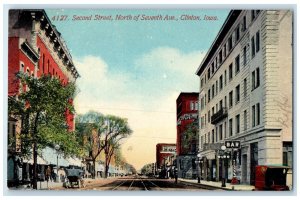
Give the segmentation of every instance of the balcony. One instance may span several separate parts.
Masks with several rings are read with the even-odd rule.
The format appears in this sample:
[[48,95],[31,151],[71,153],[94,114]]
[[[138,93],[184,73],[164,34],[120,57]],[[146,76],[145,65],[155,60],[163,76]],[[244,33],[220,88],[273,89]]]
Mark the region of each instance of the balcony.
[[222,120],[223,119],[227,117],[228,116],[228,112],[227,107],[222,107],[220,110],[213,115],[211,117],[211,124],[216,124]]

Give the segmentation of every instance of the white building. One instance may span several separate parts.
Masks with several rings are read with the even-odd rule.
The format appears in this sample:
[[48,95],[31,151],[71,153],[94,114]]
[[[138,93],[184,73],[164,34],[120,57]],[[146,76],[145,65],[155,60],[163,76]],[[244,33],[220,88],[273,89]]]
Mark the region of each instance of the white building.
[[[255,176],[254,170],[256,165],[275,164],[292,166],[292,65],[293,43],[293,19],[292,12],[287,10],[232,10],[227,18],[205,57],[196,72],[200,79],[200,89],[199,100],[201,104],[199,112],[200,126],[200,152],[203,157],[202,178],[210,180],[219,180],[223,177],[231,179],[233,169],[231,161],[235,161],[236,177],[243,183],[253,183]],[[220,148],[227,141],[240,141],[240,148],[226,148],[231,154],[231,159],[226,160],[222,163],[218,158],[221,152]]]

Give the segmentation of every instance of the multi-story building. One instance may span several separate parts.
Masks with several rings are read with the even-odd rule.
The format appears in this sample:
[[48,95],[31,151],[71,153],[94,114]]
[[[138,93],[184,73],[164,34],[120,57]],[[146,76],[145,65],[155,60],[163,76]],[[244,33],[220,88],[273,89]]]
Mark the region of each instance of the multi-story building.
[[194,178],[197,174],[197,170],[195,161],[198,149],[198,138],[197,134],[198,130],[198,109],[199,105],[198,101],[199,93],[193,93],[181,92],[176,101],[177,115],[177,135],[176,148],[177,158],[176,156],[177,163],[178,177],[183,178]]
[[[17,73],[22,72],[37,78],[41,77],[43,75],[50,75],[59,78],[64,86],[70,82],[75,82],[79,75],[74,65],[69,51],[61,35],[61,34],[51,22],[44,10],[10,10],[9,13],[8,64],[8,97],[12,100],[17,100],[18,95],[27,89],[25,85],[24,87],[16,77]],[[10,116],[8,122],[9,133],[8,138],[9,139],[14,136],[20,136],[21,127],[20,126],[21,123],[17,116]],[[13,176],[8,178],[16,179],[16,174],[24,175],[28,179],[29,166],[29,162],[23,167],[27,172],[18,172],[13,162],[8,162],[12,164],[8,171],[13,169],[13,173],[7,172]],[[21,155],[20,149],[18,147],[21,141],[16,141],[16,146],[8,148],[8,156],[12,160],[18,160],[14,157],[17,155]],[[69,132],[70,131],[74,131],[75,125],[74,114],[67,110],[65,114]],[[73,98],[68,101],[73,104]]]
[[169,174],[172,167],[169,162],[172,158],[172,156],[175,156],[176,152],[176,144],[168,143],[158,143],[156,146],[156,167],[161,177],[168,177],[168,173]]
[[[200,127],[199,133],[200,149],[203,160],[202,177],[207,180],[225,178],[230,179],[234,176],[242,183],[252,183],[255,178],[254,170],[256,165],[275,164],[292,166],[292,65],[293,39],[293,19],[292,12],[287,10],[232,10],[223,25],[205,57],[196,72],[200,79],[200,90],[199,99],[201,104],[199,109]],[[221,152],[220,148],[226,142],[236,141],[241,145],[227,146],[226,151],[231,152],[231,158],[223,162],[217,157]]]

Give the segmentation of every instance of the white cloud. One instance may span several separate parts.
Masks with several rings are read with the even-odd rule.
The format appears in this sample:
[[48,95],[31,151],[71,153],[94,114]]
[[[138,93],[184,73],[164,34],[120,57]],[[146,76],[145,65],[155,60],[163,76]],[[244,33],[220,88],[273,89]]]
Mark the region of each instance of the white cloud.
[[[143,55],[135,61],[134,70],[127,73],[118,73],[118,70],[112,71],[110,67],[101,57],[89,56],[81,58],[75,58],[74,62],[81,76],[77,82],[80,92],[75,100],[75,106],[77,113],[84,113],[90,110],[98,111],[104,114],[112,114],[127,118],[130,126],[133,130],[132,136],[125,141],[122,148],[128,162],[139,168],[145,164],[155,161],[155,148],[156,144],[161,142],[176,143],[176,100],[180,92],[185,91],[197,91],[199,78],[194,74],[203,57],[200,52],[183,53],[176,49],[167,47],[155,48],[150,52]],[[130,152],[126,151],[129,147]],[[140,77],[136,78],[139,74]]]

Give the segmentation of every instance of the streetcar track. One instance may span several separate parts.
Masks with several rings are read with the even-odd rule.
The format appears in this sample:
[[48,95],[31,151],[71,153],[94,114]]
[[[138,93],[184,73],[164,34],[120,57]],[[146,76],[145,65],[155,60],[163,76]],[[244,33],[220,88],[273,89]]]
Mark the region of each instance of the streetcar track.
[[135,180],[133,180],[130,185],[128,189],[129,190],[130,190]]
[[113,190],[115,190],[119,187],[126,182],[127,182],[127,180],[123,182],[112,189]]

